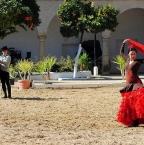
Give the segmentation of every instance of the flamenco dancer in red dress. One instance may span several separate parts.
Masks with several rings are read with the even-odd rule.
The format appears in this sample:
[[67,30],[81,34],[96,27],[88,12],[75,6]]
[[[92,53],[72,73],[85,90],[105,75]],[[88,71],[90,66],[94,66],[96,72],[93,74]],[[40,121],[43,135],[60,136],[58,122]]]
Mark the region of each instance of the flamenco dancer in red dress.
[[[125,72],[126,78],[126,86],[122,89],[120,91],[122,97],[122,101],[119,108],[117,116],[117,121],[128,127],[136,127],[140,124],[144,124],[144,87],[142,83],[142,82],[138,76],[138,71],[141,65],[142,64],[144,63],[144,59],[136,59],[137,55],[137,50],[139,50],[143,55],[144,53],[144,45],[141,44],[130,39],[125,39],[120,49],[120,54],[124,59],[126,62]],[[126,57],[124,53],[124,49],[126,41],[127,43],[128,41],[131,45],[129,47],[128,52],[129,58]]]

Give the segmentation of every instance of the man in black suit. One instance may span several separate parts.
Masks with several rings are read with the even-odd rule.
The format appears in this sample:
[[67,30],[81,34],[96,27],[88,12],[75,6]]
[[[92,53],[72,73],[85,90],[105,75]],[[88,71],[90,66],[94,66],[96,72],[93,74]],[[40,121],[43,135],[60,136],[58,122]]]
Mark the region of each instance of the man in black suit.
[[[1,66],[0,70],[1,69],[0,73],[0,77],[2,85],[2,89],[4,93],[4,98],[11,98],[11,87],[9,79],[9,68],[11,61],[11,57],[12,56],[8,55],[8,50],[7,46],[3,46],[5,47],[1,48],[2,54],[0,57],[0,68]],[[7,93],[8,91],[8,95]]]

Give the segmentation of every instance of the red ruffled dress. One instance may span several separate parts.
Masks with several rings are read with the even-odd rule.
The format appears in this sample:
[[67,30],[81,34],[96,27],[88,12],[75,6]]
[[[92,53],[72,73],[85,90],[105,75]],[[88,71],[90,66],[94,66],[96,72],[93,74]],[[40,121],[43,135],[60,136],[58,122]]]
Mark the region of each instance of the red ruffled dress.
[[[137,74],[138,74],[138,71],[142,63],[144,63],[144,60],[142,59],[138,59],[133,62],[130,64],[128,58],[127,62],[125,70],[126,70],[126,86],[122,89],[120,91],[122,98],[122,99],[118,112],[117,117],[117,121],[121,123],[126,126],[132,126],[134,125],[134,121],[136,120],[138,121],[138,125],[140,124],[144,124],[144,87],[141,80],[140,79]],[[124,46],[124,43],[123,45],[121,50],[123,50]]]

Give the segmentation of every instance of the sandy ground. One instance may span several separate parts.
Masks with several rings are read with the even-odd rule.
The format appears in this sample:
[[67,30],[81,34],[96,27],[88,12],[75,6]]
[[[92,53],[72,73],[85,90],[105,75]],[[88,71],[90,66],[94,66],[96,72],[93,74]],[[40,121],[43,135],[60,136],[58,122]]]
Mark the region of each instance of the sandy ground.
[[16,88],[12,88],[12,99],[4,99],[0,98],[0,145],[141,145],[144,143],[144,139],[143,134],[144,130],[143,126],[132,128],[127,128],[122,125],[116,121],[116,116],[117,112],[121,99],[119,91],[121,87],[117,86],[111,86],[107,87],[82,89],[36,89],[20,90]]

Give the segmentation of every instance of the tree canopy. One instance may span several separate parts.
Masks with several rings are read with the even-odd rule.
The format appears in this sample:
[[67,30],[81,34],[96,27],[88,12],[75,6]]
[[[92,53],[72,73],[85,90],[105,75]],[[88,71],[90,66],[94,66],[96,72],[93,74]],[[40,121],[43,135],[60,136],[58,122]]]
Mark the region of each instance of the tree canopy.
[[111,31],[115,31],[116,26],[118,25],[117,16],[119,13],[119,11],[114,8],[116,7],[112,6],[114,5],[108,4],[104,6],[101,5],[96,8],[95,11],[94,17],[91,23],[91,32],[94,33],[98,33],[106,30],[106,29]]
[[18,25],[26,30],[29,28],[33,30],[36,26],[38,26],[41,22],[39,18],[39,13],[40,9],[35,0],[0,0],[0,35],[0,39],[3,39],[8,35],[12,33],[18,32],[16,28]]
[[84,31],[89,32],[90,32],[90,28],[89,28],[91,21],[92,18],[95,11],[94,3],[92,2],[84,2],[81,0],[72,0],[68,1],[68,0],[61,4],[57,12],[57,15],[61,22],[61,24],[60,31],[63,37],[78,37],[79,35],[79,33],[84,33]]
[[84,32],[84,31],[94,33],[98,33],[103,31],[107,29],[113,31],[114,31],[116,27],[118,24],[117,20],[118,10],[115,9],[114,6],[109,4],[104,6],[101,5],[96,8],[95,7],[94,3],[86,0],[65,0],[60,6],[58,9],[57,14],[57,15],[60,20],[61,24],[60,29],[60,33],[61,33],[63,37],[78,37],[80,32],[81,34],[81,38],[80,43],[82,43],[82,39]]

